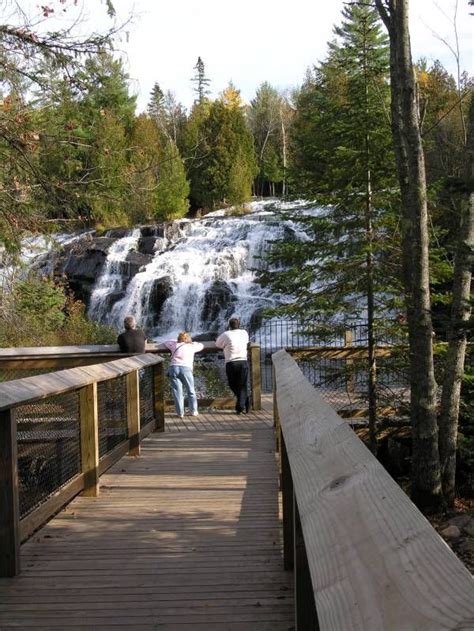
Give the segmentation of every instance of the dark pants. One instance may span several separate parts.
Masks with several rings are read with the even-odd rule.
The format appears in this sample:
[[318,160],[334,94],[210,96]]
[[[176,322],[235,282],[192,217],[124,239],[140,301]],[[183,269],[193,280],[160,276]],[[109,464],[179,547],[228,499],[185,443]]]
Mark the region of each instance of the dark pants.
[[237,413],[246,412],[249,410],[249,400],[247,387],[248,369],[248,363],[246,360],[226,362],[226,373],[229,387],[236,396],[236,402],[235,409]]

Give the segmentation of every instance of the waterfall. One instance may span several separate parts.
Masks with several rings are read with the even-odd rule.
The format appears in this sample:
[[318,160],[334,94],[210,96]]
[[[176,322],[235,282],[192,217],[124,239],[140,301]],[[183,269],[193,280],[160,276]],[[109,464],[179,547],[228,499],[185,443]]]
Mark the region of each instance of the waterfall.
[[123,295],[123,264],[130,250],[136,249],[140,238],[140,229],[116,241],[110,248],[103,270],[92,291],[89,312],[90,318],[110,324],[119,330],[126,315],[134,315],[149,336],[158,339],[173,337],[183,329],[195,334],[226,329],[228,317],[238,314],[244,326],[248,326],[262,308],[271,307],[288,300],[287,296],[277,295],[255,283],[255,270],[261,267],[269,241],[284,237],[300,239],[307,237],[293,222],[276,217],[273,211],[274,207],[296,209],[301,201],[285,206],[275,200],[251,203],[251,212],[245,215],[227,216],[220,210],[201,219],[172,222],[173,229],[165,230],[164,237],[157,238],[151,260],[132,277]]
[[141,233],[139,229],[134,229],[130,234],[120,238],[112,244],[107,254],[107,258],[102,272],[92,291],[88,313],[89,317],[94,320],[101,322],[107,321],[107,316],[112,300],[116,297],[121,294],[124,284],[124,264],[130,251],[136,249]]

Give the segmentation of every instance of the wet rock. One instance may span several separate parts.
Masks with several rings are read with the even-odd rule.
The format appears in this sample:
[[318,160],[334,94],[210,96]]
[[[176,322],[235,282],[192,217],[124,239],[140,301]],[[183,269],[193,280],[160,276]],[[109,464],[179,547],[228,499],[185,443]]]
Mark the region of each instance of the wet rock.
[[470,521],[463,526],[462,527],[463,532],[472,537],[474,537],[474,518],[471,518]]
[[151,321],[150,324],[154,327],[157,323],[161,314],[164,302],[171,296],[173,290],[171,278],[168,275],[154,280],[149,293],[148,302],[148,315]]
[[106,295],[104,299],[104,312],[106,313],[110,311],[115,303],[122,299],[125,295],[125,291],[115,291]]
[[222,280],[218,280],[213,282],[206,292],[204,299],[204,303],[201,316],[202,321],[211,323],[214,322],[223,311],[227,311],[236,301],[236,299],[231,288],[228,283]]
[[107,230],[105,236],[110,238],[117,239],[123,238],[129,235],[130,235],[131,231],[129,228],[114,228],[116,229],[111,229]]
[[86,239],[75,242],[70,247],[68,256],[63,269],[58,271],[66,274],[70,278],[77,280],[91,281],[94,282],[100,272],[107,257],[108,250],[115,240],[107,237],[96,237],[90,241]]
[[451,525],[441,531],[440,534],[444,537],[448,539],[456,539],[460,537],[461,536],[461,532],[459,528],[455,525]]
[[139,239],[138,244],[138,252],[147,255],[153,255],[155,250],[155,245],[158,237],[152,236],[146,236],[148,237],[143,237]]
[[125,262],[127,267],[124,266],[123,273],[127,275],[131,279],[135,274],[144,269],[146,265],[152,261],[153,256],[132,250],[127,254]]
[[449,519],[448,521],[449,525],[454,525],[461,529],[468,525],[471,520],[471,516],[466,514],[461,514]]
[[140,230],[142,238],[155,237],[165,237],[165,228],[164,224],[157,224],[154,225],[141,226]]
[[95,237],[82,239],[73,243],[65,248],[64,255],[59,256],[54,271],[55,274],[63,275],[67,278],[68,283],[76,298],[88,305],[93,287],[96,280],[100,275],[106,260],[108,251],[115,239],[107,237]]

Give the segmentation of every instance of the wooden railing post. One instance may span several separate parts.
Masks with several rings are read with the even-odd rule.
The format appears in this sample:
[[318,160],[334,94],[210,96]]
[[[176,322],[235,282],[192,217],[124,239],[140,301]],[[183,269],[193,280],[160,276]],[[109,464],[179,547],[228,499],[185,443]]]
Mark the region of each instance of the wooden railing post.
[[134,456],[140,456],[140,404],[139,381],[139,370],[134,370],[127,375],[127,419],[129,443],[129,455]]
[[[353,363],[354,363],[352,359],[346,359],[346,388],[347,392],[354,392],[353,371]],[[353,343],[353,332],[350,328],[344,332],[344,347],[352,347]]]
[[8,409],[0,412],[0,577],[12,577],[20,574],[20,543],[19,520],[19,496],[17,462],[17,433],[15,413],[13,409]]
[[163,361],[153,366],[153,397],[154,407],[155,427],[155,431],[161,432],[165,432],[165,406],[164,395],[165,385],[164,364]]
[[281,485],[282,497],[283,529],[283,540],[284,566],[285,570],[292,570],[294,567],[294,560],[295,556],[294,547],[295,543],[294,524],[294,491],[292,475],[285,443],[284,438],[281,432],[281,428],[279,428],[280,438]]
[[84,476],[84,488],[82,494],[91,497],[97,497],[99,493],[99,447],[98,424],[98,414],[97,383],[96,382],[80,389],[80,417],[81,439],[81,469]]
[[261,375],[260,352],[260,345],[252,343],[250,346],[250,360],[251,380],[252,402],[252,408],[257,411],[262,409],[261,400]]
[[296,631],[304,631],[308,630],[315,631],[319,631],[319,626],[310,571],[307,556],[306,549],[297,500],[293,492],[294,537],[294,581],[295,615],[295,627]]

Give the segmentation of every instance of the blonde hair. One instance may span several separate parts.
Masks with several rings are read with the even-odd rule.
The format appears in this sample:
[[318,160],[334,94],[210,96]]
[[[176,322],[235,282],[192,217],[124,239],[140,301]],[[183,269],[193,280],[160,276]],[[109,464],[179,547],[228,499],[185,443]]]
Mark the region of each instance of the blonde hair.
[[191,336],[186,332],[184,331],[179,333],[177,338],[177,342],[182,342],[187,343],[192,342]]

